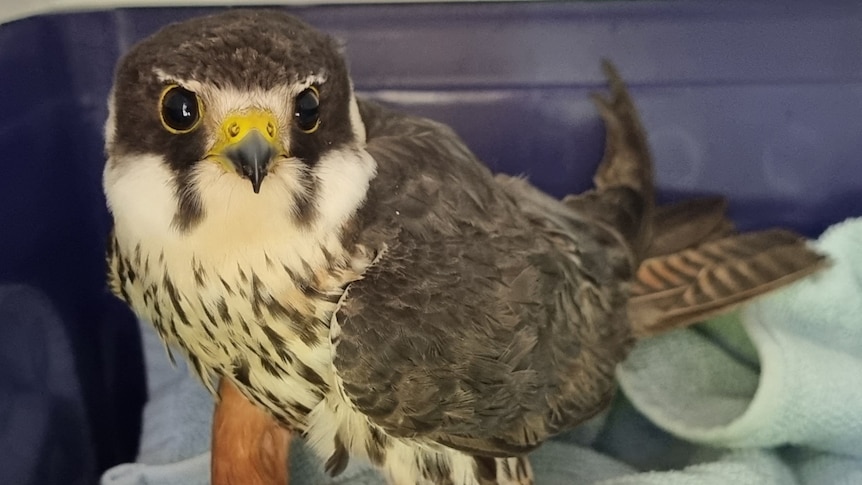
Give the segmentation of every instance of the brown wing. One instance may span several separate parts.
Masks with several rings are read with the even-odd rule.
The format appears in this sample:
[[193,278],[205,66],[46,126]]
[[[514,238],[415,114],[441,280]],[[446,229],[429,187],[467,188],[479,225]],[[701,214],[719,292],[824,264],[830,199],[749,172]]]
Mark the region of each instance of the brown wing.
[[620,258],[620,265],[608,264],[601,241],[613,246],[618,243],[593,225],[570,219],[570,231],[548,230],[548,220],[529,216],[515,200],[516,194],[498,184],[449,129],[432,122],[392,114],[370,104],[361,105],[369,136],[369,148],[379,167],[366,204],[358,216],[352,241],[384,251],[362,279],[350,285],[337,317],[341,330],[336,342],[335,365],[352,404],[392,436],[424,437],[461,450],[488,455],[511,455],[528,451],[553,434],[588,418],[603,407],[613,390],[613,369],[626,350],[629,334],[618,277],[632,275],[627,257]]

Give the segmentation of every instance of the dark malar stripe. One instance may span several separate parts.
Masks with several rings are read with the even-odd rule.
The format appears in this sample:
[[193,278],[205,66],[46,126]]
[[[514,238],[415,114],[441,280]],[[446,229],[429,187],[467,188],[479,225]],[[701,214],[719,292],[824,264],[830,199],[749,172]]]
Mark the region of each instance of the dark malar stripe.
[[188,189],[194,186],[191,179],[192,176],[190,171],[184,171],[177,174],[177,186],[176,190],[177,202],[177,210],[174,215],[171,225],[181,233],[186,233],[201,221],[204,215],[203,207],[199,195],[196,191]]
[[308,227],[312,223],[317,212],[314,198],[316,185],[312,184],[306,184],[306,191],[295,193],[293,204],[294,212],[293,210],[294,219],[299,226]]

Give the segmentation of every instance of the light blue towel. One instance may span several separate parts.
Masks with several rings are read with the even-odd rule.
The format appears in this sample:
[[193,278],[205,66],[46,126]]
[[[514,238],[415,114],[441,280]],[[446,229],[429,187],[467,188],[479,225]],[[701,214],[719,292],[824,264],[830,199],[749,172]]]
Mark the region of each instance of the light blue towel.
[[[814,245],[831,257],[834,266],[820,274],[753,302],[738,313],[686,330],[674,332],[639,343],[618,372],[624,394],[608,413],[543,446],[532,457],[538,485],[721,484],[862,484],[862,400],[862,218],[831,227]],[[208,483],[212,400],[182,364],[173,370],[148,325],[143,325],[151,398],[146,410],[141,449],[137,463],[118,466],[104,473],[101,485],[191,485]],[[297,439],[291,450],[291,484],[383,484],[380,477],[357,459],[335,480],[326,479],[320,464]]]
[[[621,387],[637,409],[662,428],[683,439],[696,443],[740,450],[760,449],[764,451],[789,446],[800,448],[792,453],[773,454],[794,470],[797,483],[837,483],[835,479],[845,477],[844,483],[862,483],[862,412],[862,219],[853,219],[832,227],[813,245],[830,256],[833,266],[817,275],[749,304],[738,315],[739,323],[730,318],[693,329],[669,333],[640,343],[618,372]],[[765,473],[766,462],[749,466],[752,472],[772,476],[778,469]],[[664,483],[690,483],[682,479],[678,482],[666,475]],[[719,473],[726,468],[717,463]]]

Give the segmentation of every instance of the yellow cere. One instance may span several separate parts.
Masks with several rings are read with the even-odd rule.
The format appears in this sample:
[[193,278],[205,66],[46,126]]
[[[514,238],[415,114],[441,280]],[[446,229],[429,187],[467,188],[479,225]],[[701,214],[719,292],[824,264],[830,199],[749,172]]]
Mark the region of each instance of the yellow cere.
[[278,124],[274,115],[268,110],[253,109],[232,113],[225,117],[219,128],[217,141],[208,155],[223,161],[226,150],[242,141],[249,133],[255,130],[259,131],[272,146],[278,157],[287,156],[286,152],[278,136]]

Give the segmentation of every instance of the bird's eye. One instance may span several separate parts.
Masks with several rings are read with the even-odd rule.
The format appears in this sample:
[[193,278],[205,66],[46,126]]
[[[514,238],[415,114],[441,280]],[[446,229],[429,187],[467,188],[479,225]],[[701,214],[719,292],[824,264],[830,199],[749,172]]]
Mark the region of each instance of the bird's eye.
[[319,92],[313,85],[299,93],[295,100],[295,110],[294,114],[297,126],[305,133],[312,133],[316,131],[320,125],[319,98]]
[[174,85],[165,89],[162,94],[160,104],[160,112],[161,120],[165,128],[172,133],[179,134],[189,133],[197,127],[201,118],[202,106],[198,96],[194,93],[184,88]]

